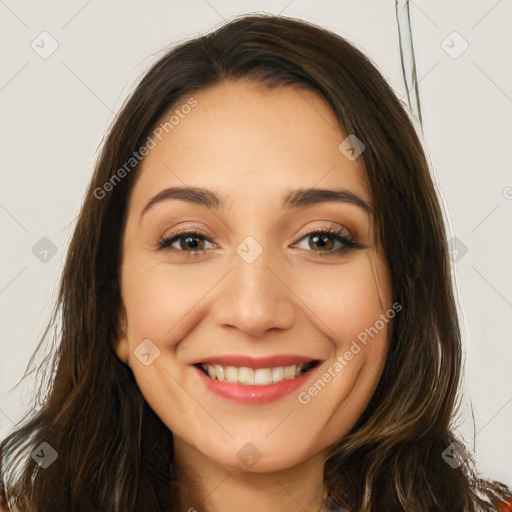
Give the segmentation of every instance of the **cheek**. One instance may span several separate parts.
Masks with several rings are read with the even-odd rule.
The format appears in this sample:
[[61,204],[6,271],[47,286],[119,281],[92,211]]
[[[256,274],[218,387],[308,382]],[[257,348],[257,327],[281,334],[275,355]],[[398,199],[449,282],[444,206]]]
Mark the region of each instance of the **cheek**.
[[369,257],[360,260],[358,265],[347,279],[347,291],[351,300],[344,301],[339,318],[345,319],[343,325],[338,323],[337,327],[344,335],[341,343],[338,347],[338,352],[343,354],[344,359],[349,361],[361,356],[361,364],[365,364],[365,369],[376,376],[380,374],[386,357],[388,344],[388,332],[390,328],[391,310],[391,288],[384,266],[379,264],[373,272]]
[[[217,274],[211,269],[197,265],[183,266],[177,269],[161,261],[132,257],[125,260],[122,271],[122,299],[126,310],[128,321],[128,331],[132,338],[150,338],[156,342],[164,342],[168,345],[172,345],[182,334],[183,327],[187,322],[198,302],[215,284],[218,280]],[[131,343],[137,343],[137,339],[133,339]]]
[[[336,343],[338,350],[346,350],[346,346],[359,337],[364,339],[364,333],[378,322],[377,328],[385,334],[388,323],[379,321],[391,305],[391,293],[389,280],[383,263],[376,260],[372,254],[368,252],[358,256],[345,265],[325,267],[321,276],[316,270],[314,279],[308,280],[304,274],[300,295],[306,299],[307,304],[318,317],[323,325],[325,334]],[[316,286],[306,286],[306,283],[316,282]],[[377,263],[372,265],[372,256]]]
[[330,272],[323,281],[325,285],[317,288],[314,297],[314,310],[322,320],[323,332],[332,344],[332,354],[321,378],[330,382],[322,393],[325,402],[331,403],[333,435],[336,435],[359,416],[373,393],[385,364],[388,348],[388,335],[394,313],[391,309],[391,284],[385,264],[369,251],[351,260],[349,264],[331,268]]
[[[319,328],[342,349],[367,329],[373,326],[390,305],[390,288],[384,265],[378,262],[374,274],[370,262],[371,254],[365,252],[346,264],[304,267],[290,279],[296,294],[313,316]],[[129,331],[140,336],[157,338],[169,344],[178,339],[184,326],[188,324],[202,298],[212,291],[225,271],[214,263],[182,266],[177,270],[164,262],[132,257],[124,262],[122,272],[122,297],[127,313]],[[376,278],[384,294],[385,302],[381,304]]]

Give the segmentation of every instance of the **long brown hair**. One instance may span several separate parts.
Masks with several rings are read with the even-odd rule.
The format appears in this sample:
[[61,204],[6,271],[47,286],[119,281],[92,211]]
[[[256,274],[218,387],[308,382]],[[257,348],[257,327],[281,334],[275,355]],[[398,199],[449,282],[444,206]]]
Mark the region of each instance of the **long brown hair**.
[[[478,479],[472,471],[470,458],[454,469],[440,455],[456,440],[450,428],[457,402],[461,363],[460,333],[452,288],[449,255],[442,215],[423,149],[404,107],[369,59],[342,37],[303,21],[273,15],[249,15],[233,20],[213,32],[178,45],[155,63],[123,106],[107,135],[70,244],[52,324],[57,332],[57,342],[47,367],[47,387],[38,409],[1,443],[0,505],[25,512],[96,510],[112,512],[177,510],[172,433],[147,405],[129,368],[119,361],[113,349],[120,308],[120,247],[129,196],[139,167],[126,168],[121,180],[111,180],[145,142],[158,120],[178,101],[226,79],[245,79],[271,87],[292,86],[308,87],[324,96],[347,134],[354,134],[367,146],[361,157],[373,204],[376,238],[391,272],[394,300],[404,307],[393,323],[389,352],[381,380],[365,412],[350,433],[333,446],[324,470],[327,485],[345,496],[354,511],[475,512],[509,493],[504,485]],[[48,443],[58,454],[55,462],[43,470],[30,455],[42,443]]]

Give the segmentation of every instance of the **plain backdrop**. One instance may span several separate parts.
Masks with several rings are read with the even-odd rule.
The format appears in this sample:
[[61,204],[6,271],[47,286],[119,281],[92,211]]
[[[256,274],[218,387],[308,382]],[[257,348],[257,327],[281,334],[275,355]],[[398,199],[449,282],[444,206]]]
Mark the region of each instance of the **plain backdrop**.
[[[406,93],[401,72],[394,2],[381,0],[261,0],[121,1],[67,0],[43,2],[0,0],[1,65],[0,70],[1,153],[0,229],[2,243],[0,281],[1,337],[0,366],[0,437],[4,437],[30,405],[30,396],[39,383],[28,379],[15,389],[50,314],[66,248],[102,137],[127,95],[162,50],[179,41],[209,31],[235,15],[260,11],[307,19],[348,38],[371,57],[401,98]],[[466,360],[463,400],[458,430],[474,449],[482,473],[512,485],[512,273],[509,268],[512,261],[512,59],[512,2],[508,0],[453,1],[419,0],[410,3],[424,125],[424,140],[445,212],[452,242]]]

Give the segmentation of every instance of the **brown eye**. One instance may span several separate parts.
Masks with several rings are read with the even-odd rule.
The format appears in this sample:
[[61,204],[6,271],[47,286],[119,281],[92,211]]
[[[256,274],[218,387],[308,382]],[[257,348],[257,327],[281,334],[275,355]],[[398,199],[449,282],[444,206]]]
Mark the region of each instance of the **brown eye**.
[[309,236],[310,240],[309,246],[314,250],[328,249],[326,250],[333,249],[334,244],[333,237],[330,235],[323,234],[323,235],[315,234]]
[[190,250],[194,251],[203,249],[204,243],[203,239],[194,235],[195,236],[190,236],[184,237],[180,237],[179,240],[181,240],[180,245],[181,249],[186,251]]
[[353,249],[365,248],[365,246],[357,243],[342,230],[331,229],[321,230],[313,231],[304,236],[299,243],[303,240],[309,239],[307,243],[307,247],[296,246],[308,250],[313,250],[319,254],[323,253],[326,255],[333,255],[345,253]]
[[203,252],[208,249],[205,245],[206,243],[210,243],[215,246],[207,237],[200,233],[187,231],[188,232],[175,233],[170,236],[163,239],[158,243],[158,248],[163,250],[167,249],[169,250],[187,253]]

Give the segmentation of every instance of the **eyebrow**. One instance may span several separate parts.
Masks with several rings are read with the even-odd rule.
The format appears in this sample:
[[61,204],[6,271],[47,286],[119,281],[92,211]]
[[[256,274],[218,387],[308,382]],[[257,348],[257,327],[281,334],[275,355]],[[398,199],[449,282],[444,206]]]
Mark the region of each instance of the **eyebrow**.
[[[361,198],[352,192],[347,190],[337,190],[313,188],[299,189],[291,191],[283,200],[282,207],[288,209],[303,208],[327,202],[340,202],[354,205],[359,207],[369,214],[372,210],[370,205]],[[171,200],[180,200],[218,210],[224,208],[226,203],[213,192],[205,188],[191,187],[172,187],[163,190],[150,199],[144,208],[141,213],[140,218],[153,206],[158,203]]]

